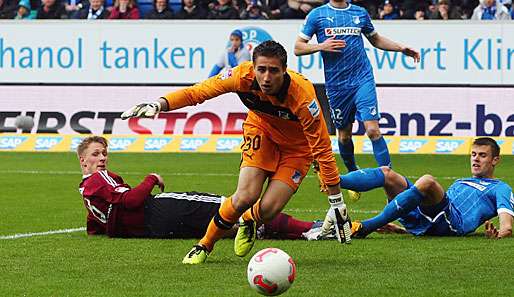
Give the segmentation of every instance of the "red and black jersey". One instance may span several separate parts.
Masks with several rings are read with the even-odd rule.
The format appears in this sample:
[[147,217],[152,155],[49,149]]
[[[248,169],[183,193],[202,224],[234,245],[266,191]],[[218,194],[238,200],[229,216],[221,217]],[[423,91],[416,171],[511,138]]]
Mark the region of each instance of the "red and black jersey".
[[113,237],[139,237],[145,235],[144,211],[145,200],[149,197],[153,187],[158,181],[156,177],[152,175],[148,175],[143,182],[133,189],[127,184],[123,180],[120,176],[112,172],[106,170],[102,170],[89,175],[84,176],[79,188],[83,198],[84,204],[88,211],[87,222],[87,231],[89,235],[104,234]]

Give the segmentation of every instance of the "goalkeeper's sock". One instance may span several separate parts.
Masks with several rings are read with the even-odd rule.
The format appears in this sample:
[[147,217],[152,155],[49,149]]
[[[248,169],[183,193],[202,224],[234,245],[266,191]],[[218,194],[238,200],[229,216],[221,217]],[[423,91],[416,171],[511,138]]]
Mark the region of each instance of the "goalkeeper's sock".
[[363,227],[363,232],[370,233],[383,226],[388,223],[392,222],[405,215],[419,206],[422,200],[423,196],[421,192],[415,187],[417,186],[413,186],[399,194],[391,201],[387,204],[382,212],[378,215],[373,218],[366,220],[361,222]]
[[340,176],[340,186],[341,188],[359,192],[363,192],[371,190],[376,188],[383,187],[385,182],[385,178],[384,174],[380,168],[367,168],[351,172]]
[[264,225],[265,238],[284,239],[298,239],[302,238],[302,233],[309,231],[312,227],[314,223],[311,221],[304,221],[298,220],[289,215],[283,213],[279,213],[272,221]]
[[260,198],[255,204],[243,213],[242,218],[244,221],[248,221],[252,220],[258,224],[258,223],[262,223],[262,220],[260,214],[260,200],[261,202]]
[[356,163],[354,155],[354,144],[352,139],[350,139],[350,140],[344,143],[338,141],[338,144],[340,155],[345,165],[349,172],[354,171],[358,169]]
[[234,208],[232,204],[232,197],[228,197],[223,203],[220,207],[218,212],[209,223],[206,233],[203,238],[199,242],[199,244],[205,247],[208,251],[212,251],[215,242],[219,240],[228,230],[232,228],[234,224],[238,221],[239,215]]
[[379,138],[375,140],[371,140],[374,156],[378,166],[385,166],[392,167],[391,163],[390,156],[388,149],[387,144],[385,140],[381,135],[380,138]]

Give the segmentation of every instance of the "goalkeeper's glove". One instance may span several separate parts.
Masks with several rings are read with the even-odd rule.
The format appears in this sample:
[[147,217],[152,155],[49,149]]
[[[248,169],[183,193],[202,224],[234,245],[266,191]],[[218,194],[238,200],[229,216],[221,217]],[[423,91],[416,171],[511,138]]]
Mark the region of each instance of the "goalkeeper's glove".
[[125,120],[131,118],[135,117],[146,118],[154,118],[161,110],[161,106],[159,102],[156,102],[152,103],[142,103],[134,106],[129,109],[121,114],[121,119]]
[[346,206],[343,201],[342,197],[342,193],[333,195],[329,195],[328,197],[330,205],[330,208],[327,213],[322,227],[322,235],[329,234],[331,226],[335,226],[336,236],[340,243],[351,243],[351,222],[347,212]]

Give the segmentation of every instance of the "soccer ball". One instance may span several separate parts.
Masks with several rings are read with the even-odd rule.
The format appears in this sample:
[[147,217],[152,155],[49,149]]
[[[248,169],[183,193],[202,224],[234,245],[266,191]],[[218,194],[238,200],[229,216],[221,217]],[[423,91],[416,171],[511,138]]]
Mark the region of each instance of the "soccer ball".
[[292,258],[285,252],[277,248],[266,248],[256,253],[251,259],[248,265],[247,272],[248,282],[252,288],[262,295],[271,296],[279,295],[289,289],[296,276],[296,266]]

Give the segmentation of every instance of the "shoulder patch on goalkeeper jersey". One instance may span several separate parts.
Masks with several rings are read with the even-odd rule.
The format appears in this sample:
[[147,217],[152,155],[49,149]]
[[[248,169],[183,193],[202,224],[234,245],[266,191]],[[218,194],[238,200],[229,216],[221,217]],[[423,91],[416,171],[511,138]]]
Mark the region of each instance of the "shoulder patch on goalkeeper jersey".
[[220,75],[220,79],[222,80],[225,80],[231,77],[232,77],[232,69],[229,69],[225,71]]
[[313,99],[309,105],[308,107],[309,111],[313,117],[318,117],[320,112],[320,109],[318,104],[316,100],[317,99]]

